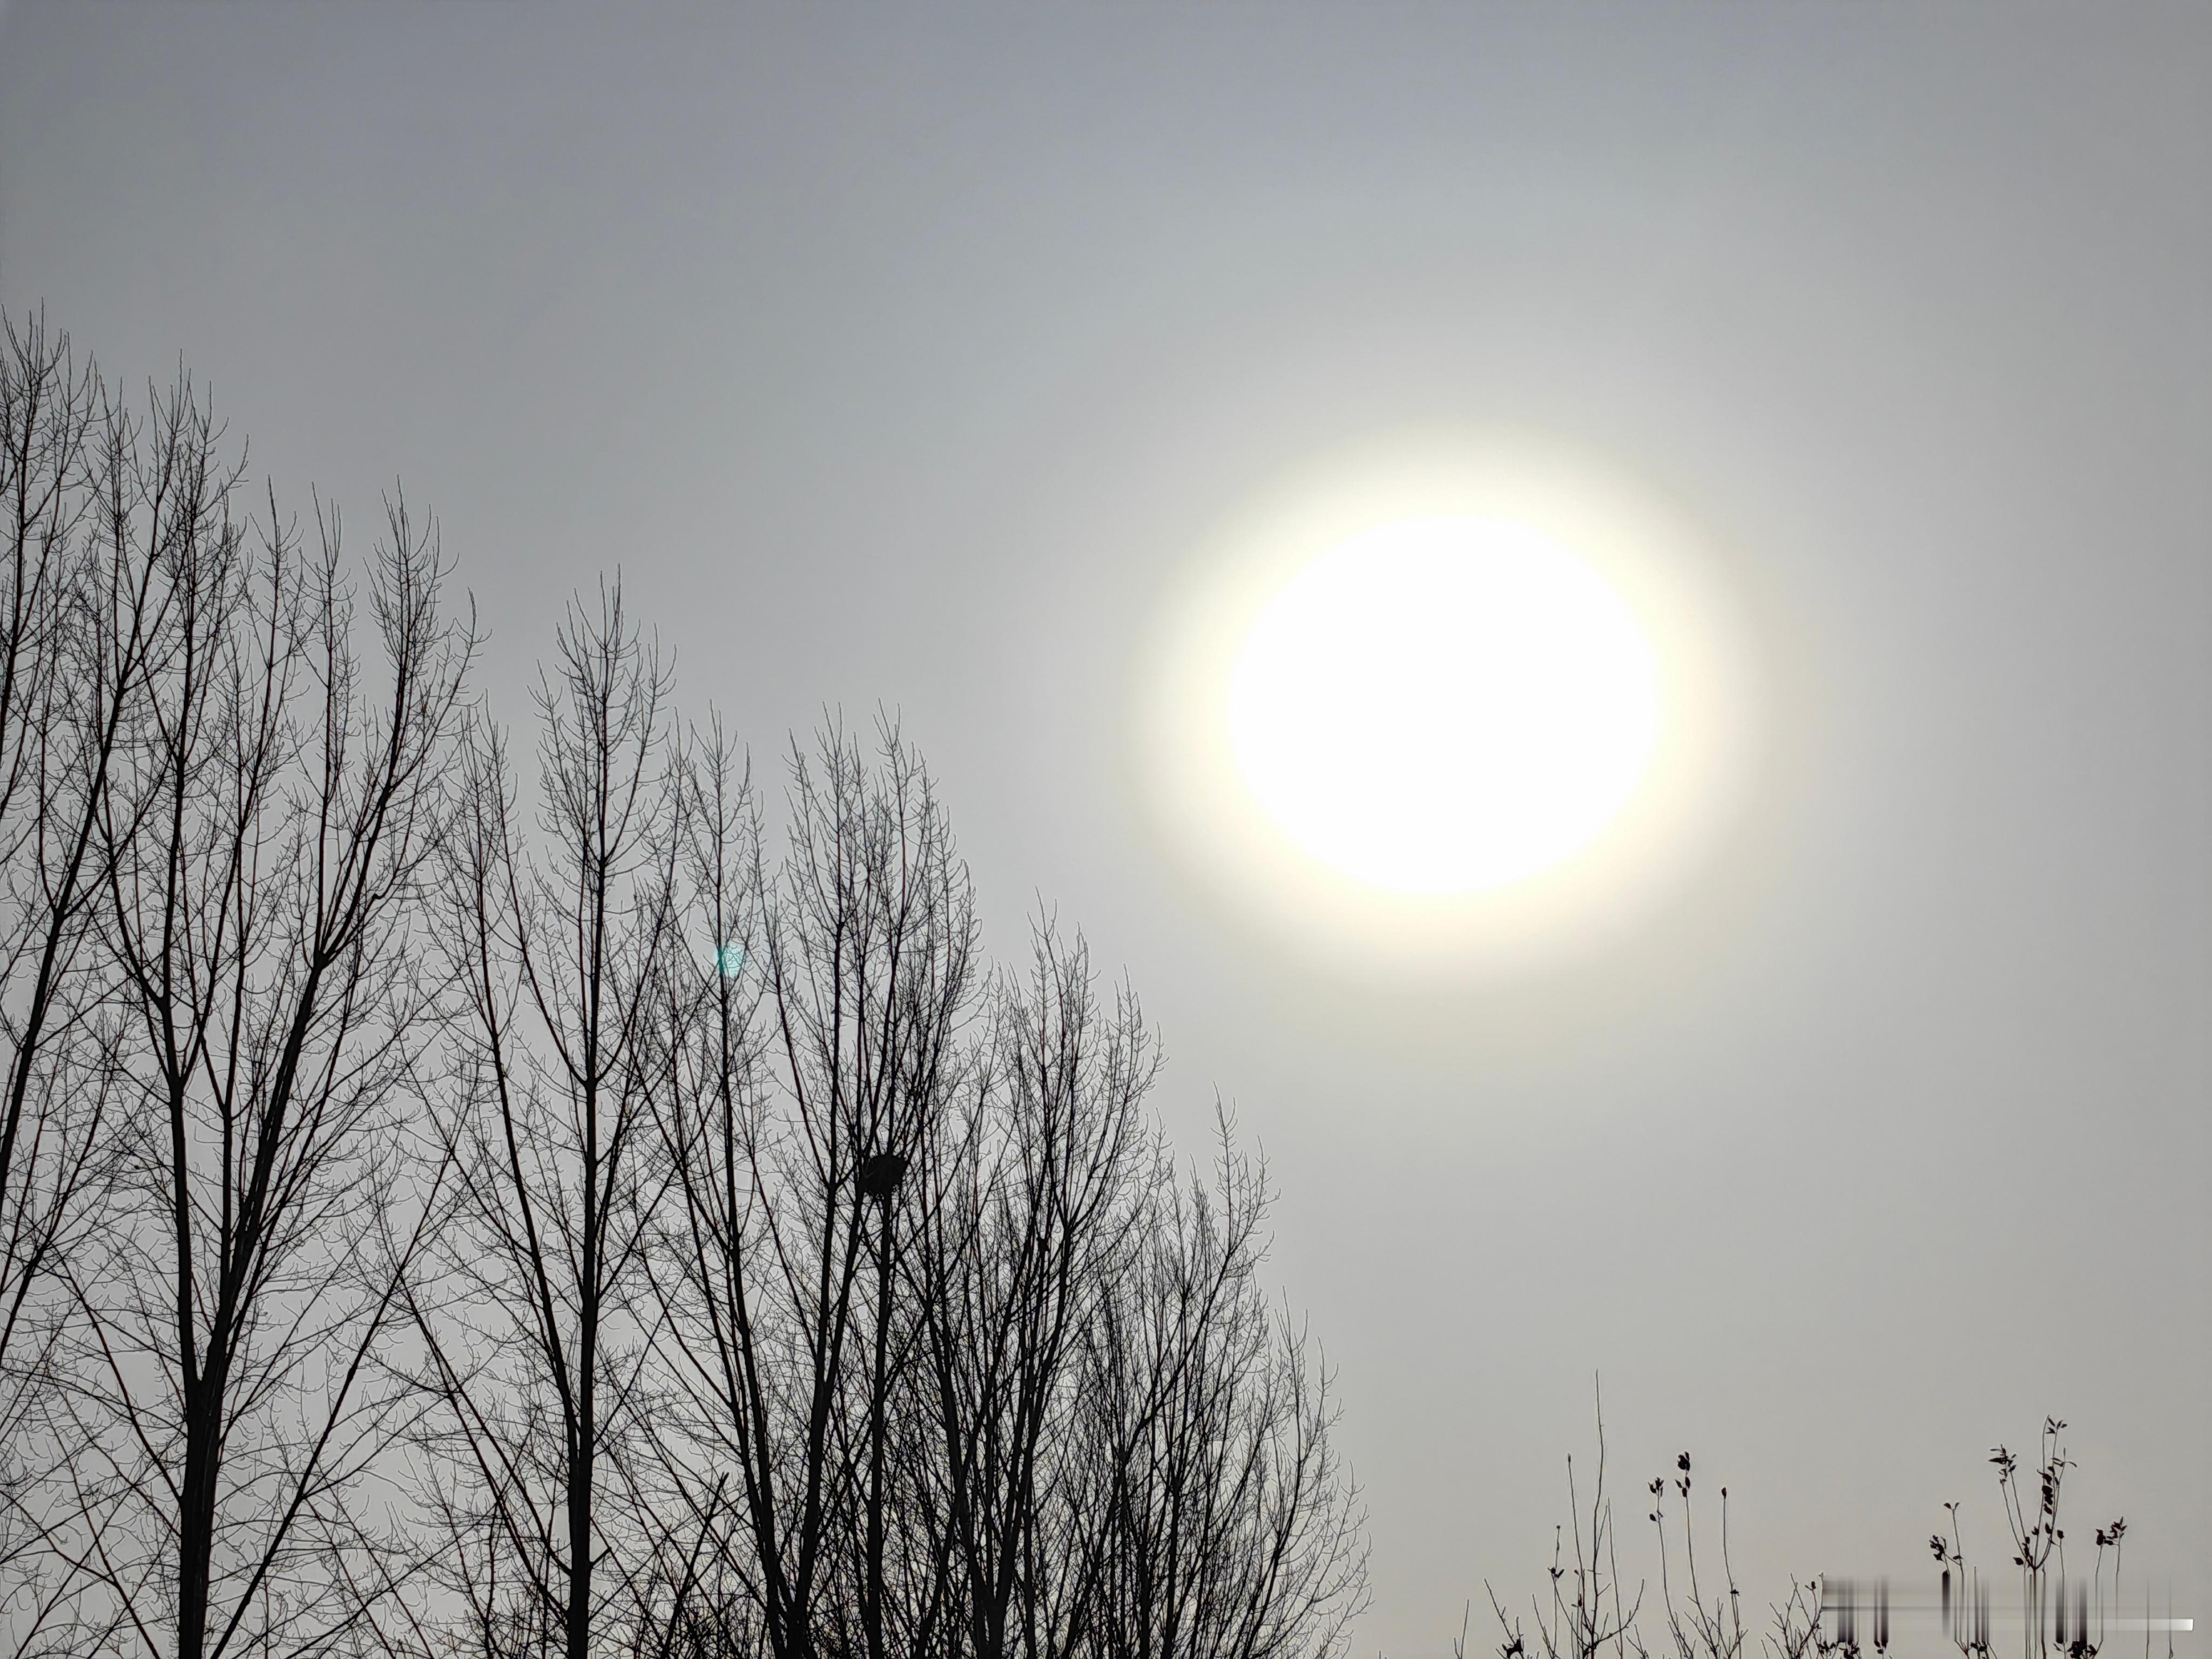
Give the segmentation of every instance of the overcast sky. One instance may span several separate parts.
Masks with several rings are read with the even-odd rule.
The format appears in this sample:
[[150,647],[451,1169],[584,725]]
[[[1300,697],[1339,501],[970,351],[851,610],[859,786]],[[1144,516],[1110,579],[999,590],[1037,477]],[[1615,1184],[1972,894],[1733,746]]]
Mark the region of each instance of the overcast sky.
[[[2212,346],[2212,8],[1868,3],[622,9],[17,3],[0,15],[0,304],[47,313],[123,376],[165,375],[181,354],[283,490],[335,494],[365,532],[393,479],[432,508],[493,633],[486,678],[509,714],[570,590],[615,566],[676,653],[687,704],[717,703],[764,759],[825,708],[896,708],[939,778],[1001,948],[1050,906],[1142,994],[1171,1056],[1160,1109],[1192,1152],[1218,1090],[1269,1157],[1281,1192],[1273,1272],[1340,1370],[1346,1448],[1371,1510],[1376,1597],[1361,1648],[1441,1654],[1468,1598],[1536,1588],[1600,1371],[1626,1522],[1644,1480],[1684,1447],[1731,1490],[1741,1584],[1759,1601],[1790,1571],[1917,1574],[1947,1498],[1989,1553],[1999,1528],[1986,1449],[2069,1418],[2083,1523],[2127,1514],[2130,1558],[2203,1619],[2212,1516],[2208,732]],[[1215,524],[1314,455],[1408,425],[1505,421],[1587,447],[1656,484],[1711,531],[1767,632],[1770,745],[1735,836],[1626,937],[1522,977],[1381,975],[1294,950],[1210,892],[1140,810],[1130,731],[1148,632]]]

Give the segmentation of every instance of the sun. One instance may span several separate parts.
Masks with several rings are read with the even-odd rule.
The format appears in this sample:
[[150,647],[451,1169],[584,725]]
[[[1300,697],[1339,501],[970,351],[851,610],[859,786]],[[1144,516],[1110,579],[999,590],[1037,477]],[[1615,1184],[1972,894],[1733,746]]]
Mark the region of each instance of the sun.
[[1389,521],[1338,543],[1292,574],[1254,617],[1230,675],[1227,714],[1231,751],[1245,785],[1277,829],[1304,852],[1361,884],[1399,894],[1474,895],[1510,885],[1573,858],[1620,816],[1651,769],[1665,715],[1659,662],[1631,606],[1591,564],[1550,533],[1494,516],[1438,515]]
[[1222,900],[1291,951],[1337,973],[1530,970],[1621,939],[1741,826],[1767,757],[1781,684],[1768,670],[1774,618],[1747,604],[1741,561],[1674,498],[1590,449],[1516,428],[1460,427],[1382,434],[1279,474],[1199,536],[1161,594],[1154,629],[1133,661],[1132,754],[1148,819],[1201,900]]

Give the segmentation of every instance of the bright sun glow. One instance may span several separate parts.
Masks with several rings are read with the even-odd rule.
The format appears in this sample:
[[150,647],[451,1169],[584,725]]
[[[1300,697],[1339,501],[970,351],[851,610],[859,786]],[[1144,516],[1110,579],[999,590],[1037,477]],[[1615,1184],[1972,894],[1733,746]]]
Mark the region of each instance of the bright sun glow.
[[1452,963],[1472,971],[1520,971],[1617,939],[1735,830],[1774,700],[1751,617],[1718,550],[1676,505],[1597,454],[1516,429],[1463,428],[1382,434],[1281,475],[1212,527],[1167,591],[1143,655],[1131,728],[1152,818],[1202,894],[1235,905],[1292,951],[1357,975]]
[[1506,520],[1437,516],[1386,524],[1334,546],[1294,574],[1257,615],[1233,667],[1228,708],[1231,748],[1245,782],[1283,832],[1310,854],[1357,879],[1394,892],[1469,894],[1504,886],[1564,860],[1592,842],[1628,803],[1651,763],[1661,727],[1660,677],[1652,650],[1626,601],[1586,562],[1547,534]]

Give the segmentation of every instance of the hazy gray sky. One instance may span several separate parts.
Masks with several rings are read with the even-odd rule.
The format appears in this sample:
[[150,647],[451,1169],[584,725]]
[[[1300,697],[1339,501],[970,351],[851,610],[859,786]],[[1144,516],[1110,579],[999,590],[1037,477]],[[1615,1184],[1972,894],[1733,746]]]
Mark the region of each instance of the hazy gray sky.
[[[486,672],[508,710],[568,591],[615,565],[676,652],[687,702],[718,702],[763,757],[825,706],[896,705],[940,779],[1002,947],[1041,900],[1130,975],[1170,1047],[1163,1110],[1191,1151],[1218,1088],[1269,1155],[1281,1189],[1275,1271],[1341,1370],[1346,1446],[1371,1507],[1376,1597],[1362,1648],[1442,1653],[1468,1597],[1535,1588],[1601,1370],[1626,1522],[1644,1480],[1685,1446],[1733,1493],[1741,1583],[1761,1599],[1790,1571],[1917,1573],[1948,1498],[1987,1549],[1999,1528],[1985,1449],[2068,1417],[2083,1523],[2124,1510],[2137,1563],[2204,1618],[2212,1515],[2208,741],[2212,339],[2212,8],[1881,3],[630,9],[18,3],[0,17],[0,304],[38,304],[118,374],[164,375],[180,352],[283,489],[335,494],[365,533],[391,479],[433,508],[494,633]],[[1666,489],[1725,544],[1771,634],[1775,744],[1741,835],[1638,933],[1591,957],[1514,981],[1369,977],[1289,953],[1200,888],[1136,808],[1128,718],[1146,632],[1212,525],[1316,453],[1411,423],[1512,421],[1596,450]]]

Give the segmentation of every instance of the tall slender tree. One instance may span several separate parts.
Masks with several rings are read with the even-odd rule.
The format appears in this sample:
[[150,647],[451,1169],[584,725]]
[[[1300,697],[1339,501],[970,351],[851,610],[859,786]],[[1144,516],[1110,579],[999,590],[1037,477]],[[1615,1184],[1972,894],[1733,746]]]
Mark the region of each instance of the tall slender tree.
[[103,481],[121,490],[131,475],[131,426],[109,402],[96,372],[36,314],[20,325],[9,318],[0,345],[0,501],[4,501],[5,543],[0,549],[0,1059],[5,1059],[0,1103],[0,1619],[17,1644],[52,1638],[71,1609],[74,1582],[45,1548],[46,1480],[62,1453],[46,1418],[55,1382],[58,1271],[90,1234],[104,1194],[112,1075],[101,963],[89,940],[94,911],[105,886],[100,825],[118,749],[132,737],[161,618],[152,611],[156,562],[122,513],[104,513]]
[[[973,900],[941,806],[914,750],[888,727],[875,765],[838,729],[791,761],[789,853],[774,875],[751,874],[759,949],[749,991],[720,975],[689,1034],[665,1128],[680,1205],[659,1285],[683,1429],[662,1462],[681,1508],[712,1541],[706,1558],[724,1574],[728,1613],[779,1659],[914,1652],[897,1594],[900,1384],[911,1358],[919,1315],[902,1301],[918,1235],[915,1170],[930,1162],[969,1064],[960,1039],[980,985]],[[698,858],[703,909],[723,940],[745,855],[733,850],[739,821],[701,815],[716,836]]]
[[626,614],[618,586],[604,589],[595,611],[573,606],[538,695],[538,835],[527,833],[503,736],[486,721],[476,726],[439,928],[457,985],[449,1091],[437,1111],[438,1133],[453,1177],[434,1279],[422,1280],[410,1300],[427,1354],[424,1384],[438,1401],[428,1486],[443,1528],[446,1581],[468,1609],[471,1640],[488,1652],[588,1656],[619,1645],[634,1633],[625,1443],[634,1427],[649,1334],[632,1318],[663,1175],[654,1116],[665,1078],[665,988],[682,950],[676,896],[687,801],[667,713],[665,669]]
[[411,895],[434,842],[473,633],[441,607],[444,568],[434,538],[396,501],[363,588],[349,578],[335,514],[318,508],[310,545],[270,501],[258,523],[240,514],[240,475],[208,409],[183,382],[102,480],[106,539],[140,550],[113,568],[153,572],[143,615],[158,615],[143,702],[119,744],[98,815],[100,944],[111,966],[118,1164],[99,1245],[67,1263],[76,1335],[64,1403],[74,1522],[54,1531],[125,1631],[151,1653],[206,1659],[252,1644],[330,1642],[359,1614],[344,1588],[362,1542],[347,1504],[350,1487],[386,1445],[394,1398],[372,1384],[372,1363],[393,1314],[407,1181],[396,1142],[428,998],[410,941]]
[[1158,1149],[1140,1113],[1158,1071],[1158,1048],[1127,989],[1103,1008],[1082,940],[1063,941],[1049,927],[1039,929],[1030,975],[998,987],[983,1085],[972,1092],[965,1122],[930,1168],[926,1240],[916,1273],[925,1350],[912,1407],[932,1449],[915,1469],[908,1499],[927,1536],[918,1591],[927,1605],[943,1604],[945,1648],[978,1656],[1078,1651],[1096,1601],[1102,1534],[1087,1522],[1079,1436],[1083,1344],[1120,1278],[1136,1265],[1135,1243],[1156,1173]]

